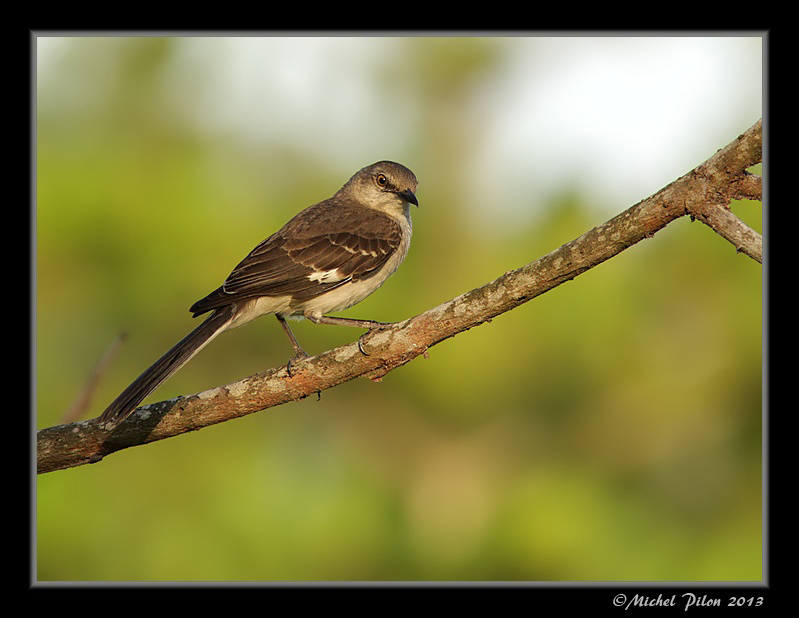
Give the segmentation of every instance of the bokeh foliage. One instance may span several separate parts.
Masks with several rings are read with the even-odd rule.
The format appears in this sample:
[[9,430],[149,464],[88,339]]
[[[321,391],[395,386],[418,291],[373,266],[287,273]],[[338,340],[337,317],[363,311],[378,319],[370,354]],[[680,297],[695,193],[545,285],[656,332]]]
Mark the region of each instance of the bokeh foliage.
[[[493,322],[460,335],[375,384],[359,379],[312,398],[178,438],[118,453],[100,463],[36,478],[36,567],[39,580],[742,580],[761,580],[762,269],[703,226],[685,218],[616,258]],[[411,256],[386,286],[346,315],[383,320],[408,318],[536,258],[609,218],[578,188],[565,186],[560,197],[541,205],[529,194],[531,216],[510,228],[487,230],[468,214],[493,206],[472,202],[468,153],[481,145],[479,95],[513,51],[502,39],[433,38],[392,41],[373,66],[370,84],[383,109],[404,128],[370,117],[365,133],[384,132],[395,140],[389,153],[340,141],[335,130],[293,140],[276,131],[274,139],[243,143],[234,132],[197,126],[191,111],[204,75],[200,61],[176,72],[174,63],[186,54],[186,40],[156,38],[78,38],[66,44],[38,91],[36,150],[36,426],[57,425],[106,347],[124,329],[130,336],[102,381],[89,414],[95,416],[132,378],[193,326],[187,307],[218,285],[240,258],[299,209],[334,192],[358,167],[387,157],[412,167],[421,180]],[[291,349],[270,316],[218,339],[157,392],[150,402],[210,388],[285,362]],[[355,332],[300,323],[294,330],[309,352],[353,341]],[[759,202],[732,206],[760,232]],[[341,153],[335,161],[322,154],[335,140]]]

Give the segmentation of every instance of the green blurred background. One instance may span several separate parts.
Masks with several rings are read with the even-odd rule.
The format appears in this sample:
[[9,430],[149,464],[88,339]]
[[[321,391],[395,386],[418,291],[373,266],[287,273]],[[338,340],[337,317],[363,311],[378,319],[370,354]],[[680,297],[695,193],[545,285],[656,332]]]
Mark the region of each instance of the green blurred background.
[[[100,463],[35,478],[35,576],[39,581],[492,580],[760,580],[762,576],[762,271],[704,225],[683,219],[605,264],[510,313],[449,340],[377,383],[357,379],[315,397],[173,439],[117,453]],[[216,287],[248,251],[302,208],[337,191],[355,170],[380,159],[394,159],[412,168],[420,180],[410,256],[388,285],[345,315],[389,321],[408,318],[541,256],[664,187],[750,127],[761,116],[761,38],[493,38],[45,37],[37,39],[36,193],[36,426],[61,424],[96,363],[121,331],[130,334],[104,375],[86,417],[96,416],[140,371],[195,326],[187,307]],[[273,317],[218,338],[147,401],[198,392],[286,362],[291,349]],[[356,332],[302,322],[294,331],[311,354],[355,340]],[[741,202],[732,209],[761,232],[760,203]]]

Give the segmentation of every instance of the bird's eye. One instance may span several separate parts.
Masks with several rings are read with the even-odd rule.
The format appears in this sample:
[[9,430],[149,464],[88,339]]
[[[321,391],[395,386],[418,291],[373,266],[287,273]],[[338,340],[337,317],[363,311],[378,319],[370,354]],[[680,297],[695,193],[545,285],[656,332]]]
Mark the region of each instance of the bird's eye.
[[384,174],[380,174],[375,177],[376,184],[380,187],[385,187],[388,185],[388,181],[385,175]]

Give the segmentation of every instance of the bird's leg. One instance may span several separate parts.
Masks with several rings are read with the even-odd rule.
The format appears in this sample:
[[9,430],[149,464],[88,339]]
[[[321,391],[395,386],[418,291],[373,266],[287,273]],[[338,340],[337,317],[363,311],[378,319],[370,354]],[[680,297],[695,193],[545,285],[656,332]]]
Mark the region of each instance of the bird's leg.
[[304,316],[315,324],[323,324],[349,326],[359,328],[365,328],[371,330],[380,329],[390,325],[390,323],[386,323],[375,321],[340,317],[336,317],[321,315],[321,316],[308,313]]
[[363,348],[362,343],[362,339],[374,331],[383,329],[392,325],[392,323],[387,323],[370,320],[367,320],[319,315],[314,315],[309,313],[304,316],[313,323],[320,324],[338,325],[349,326],[359,328],[365,328],[369,330],[358,338],[358,347],[362,354],[369,355]]
[[294,350],[295,354],[287,363],[287,372],[290,378],[292,375],[292,364],[296,361],[303,358],[307,358],[308,354],[301,347],[285,319],[276,313],[276,317],[287,336]]

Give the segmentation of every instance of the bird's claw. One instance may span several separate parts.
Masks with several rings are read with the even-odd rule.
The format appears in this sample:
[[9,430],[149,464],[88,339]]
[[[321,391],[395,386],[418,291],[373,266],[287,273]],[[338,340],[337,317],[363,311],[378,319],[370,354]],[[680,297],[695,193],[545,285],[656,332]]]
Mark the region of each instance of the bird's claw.
[[369,356],[370,354],[364,350],[363,345],[363,338],[371,334],[375,331],[383,330],[391,325],[390,323],[385,323],[377,322],[372,326],[370,327],[368,331],[360,336],[358,340],[358,348],[360,352],[364,355]]
[[297,361],[299,361],[309,357],[309,355],[302,353],[298,353],[293,357],[288,360],[286,367],[287,373],[289,378],[293,377],[292,368],[293,364]]

